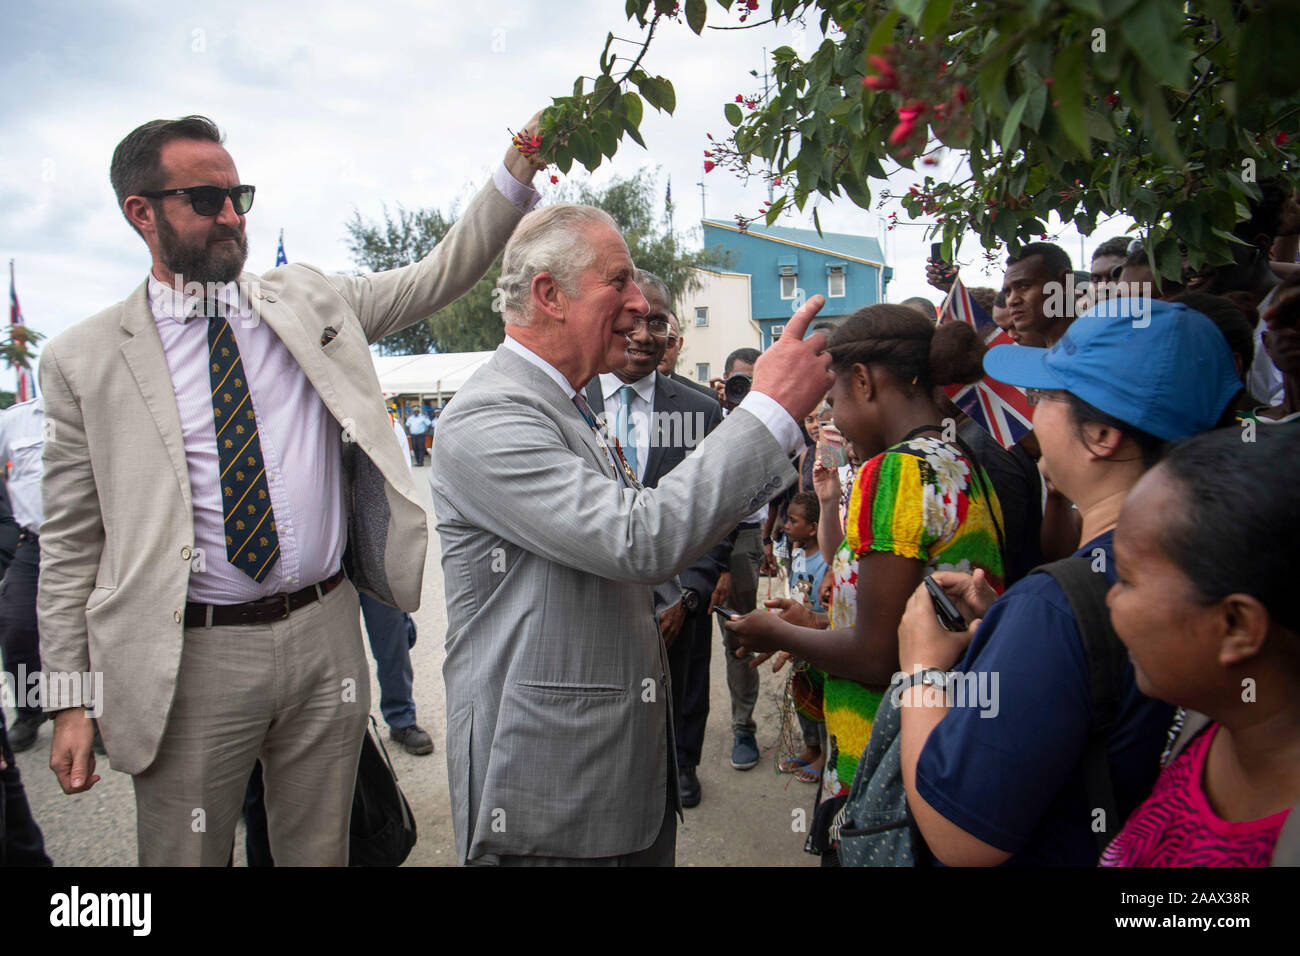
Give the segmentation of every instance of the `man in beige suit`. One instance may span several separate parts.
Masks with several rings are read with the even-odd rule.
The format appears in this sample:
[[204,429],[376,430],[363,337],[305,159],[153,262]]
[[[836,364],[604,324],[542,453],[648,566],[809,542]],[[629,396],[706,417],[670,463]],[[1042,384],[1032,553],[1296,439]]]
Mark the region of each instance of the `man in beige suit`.
[[47,343],[39,364],[47,418],[42,491],[46,505],[38,604],[44,663],[49,672],[103,673],[100,700],[47,700],[56,720],[50,764],[68,794],[94,785],[93,729],[85,708],[101,709],[100,725],[112,767],[134,776],[140,863],[147,865],[223,865],[227,860],[246,782],[257,758],[264,766],[271,849],[279,865],[345,865],[354,778],[369,705],[369,682],[358,617],[357,590],[408,611],[419,606],[428,525],[393,435],[367,346],[451,303],[481,278],[537,195],[528,184],[534,172],[515,149],[458,223],[424,261],[401,269],[358,277],[331,275],[298,263],[259,276],[241,272],[247,253],[244,224],[254,191],[243,184],[214,124],[202,117],[148,123],[129,134],[114,153],[110,176],[124,215],[150,249],[151,274],[130,296]]

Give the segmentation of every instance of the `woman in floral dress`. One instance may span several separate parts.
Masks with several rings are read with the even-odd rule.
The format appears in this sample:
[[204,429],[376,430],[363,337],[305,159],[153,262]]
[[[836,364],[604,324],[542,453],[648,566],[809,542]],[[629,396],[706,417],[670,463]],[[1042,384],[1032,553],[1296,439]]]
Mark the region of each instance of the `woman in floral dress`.
[[[834,587],[828,627],[800,608],[785,608],[780,616],[760,610],[730,625],[743,652],[785,650],[826,672],[825,711],[831,751],[823,776],[823,799],[846,795],[869,736],[874,715],[898,666],[897,629],[907,600],[929,571],[983,569],[995,588],[1002,589],[1001,511],[990,481],[956,437],[955,423],[945,420],[933,397],[935,387],[980,379],[983,348],[969,326],[954,322],[938,328],[905,306],[877,305],[860,310],[835,331],[829,343],[836,380],[828,396],[837,428],[865,460],[854,482],[841,543],[833,562]],[[838,507],[839,483],[819,468],[814,475],[824,511]]]

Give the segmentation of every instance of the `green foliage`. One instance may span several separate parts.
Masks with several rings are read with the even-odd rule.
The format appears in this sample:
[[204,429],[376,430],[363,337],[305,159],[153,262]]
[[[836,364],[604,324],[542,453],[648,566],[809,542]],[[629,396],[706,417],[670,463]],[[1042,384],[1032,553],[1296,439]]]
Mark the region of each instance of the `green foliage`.
[[28,325],[10,325],[4,325],[0,333],[0,357],[10,369],[22,367],[30,370],[35,359],[31,348],[46,337]]
[[[379,345],[382,354],[395,355],[490,350],[504,338],[500,318],[491,311],[492,291],[500,274],[500,258],[483,278],[463,297],[433,316],[381,339]],[[455,218],[435,209],[409,211],[399,206],[395,216],[385,207],[382,221],[375,223],[365,220],[356,212],[347,226],[347,244],[355,264],[364,271],[387,271],[417,262],[428,255],[454,224]]]
[[[726,103],[725,119],[732,128],[730,141],[710,148],[713,163],[765,178],[782,193],[767,212],[768,223],[790,206],[802,210],[813,196],[872,205],[871,181],[930,160],[938,149],[962,150],[972,175],[957,183],[926,177],[901,199],[911,216],[936,216],[936,231],[950,253],[969,229],[986,249],[1017,246],[1044,233],[1051,213],[1089,235],[1100,217],[1123,212],[1137,221],[1156,267],[1167,275],[1179,272],[1183,242],[1191,268],[1230,261],[1232,232],[1263,179],[1279,175],[1292,182],[1300,123],[1300,90],[1293,69],[1300,56],[1300,0],[1026,0],[1022,2],[959,2],[955,0],[769,0],[770,17],[779,23],[799,18],[826,38],[806,60],[788,46],[771,51],[775,90],[765,102]],[[647,31],[628,66],[610,55],[611,33],[591,93],[556,100],[542,117],[543,154],[567,170],[575,157],[590,169],[612,153],[624,132],[642,142],[617,93],[635,86],[649,104],[672,113],[671,83],[641,68],[657,26],[674,4],[658,0],[626,0],[624,13]],[[698,1],[685,6],[692,31],[705,30],[706,12]],[[611,130],[616,141],[590,132]],[[714,0],[729,12],[732,0]]]
[[718,270],[728,268],[729,258],[724,250],[710,249],[690,251],[683,248],[679,237],[663,228],[659,213],[662,208],[662,196],[655,175],[643,168],[630,178],[615,178],[604,189],[595,189],[589,184],[572,184],[562,191],[562,200],[597,206],[609,214],[618,223],[635,264],[662,279],[679,299],[685,293],[697,289],[701,284],[694,269]]
[[[727,267],[728,258],[717,250],[689,251],[683,248],[679,237],[665,229],[658,214],[663,204],[654,174],[644,169],[629,178],[616,178],[601,190],[587,184],[567,183],[556,200],[592,204],[608,212],[618,224],[636,265],[658,275],[678,296],[699,286],[694,268],[718,269]],[[395,355],[490,350],[499,345],[505,334],[500,314],[493,311],[494,290],[500,276],[501,262],[499,257],[485,276],[466,295],[429,318],[383,338],[379,343],[382,354]],[[456,221],[435,209],[409,211],[399,206],[394,216],[385,206],[382,221],[372,222],[355,213],[347,225],[347,245],[355,264],[364,271],[384,271],[414,263],[428,255]]]

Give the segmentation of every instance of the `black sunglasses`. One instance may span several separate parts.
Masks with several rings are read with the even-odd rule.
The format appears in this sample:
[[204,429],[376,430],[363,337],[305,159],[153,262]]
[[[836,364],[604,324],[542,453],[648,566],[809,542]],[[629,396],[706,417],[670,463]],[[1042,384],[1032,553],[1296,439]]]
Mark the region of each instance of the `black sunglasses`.
[[253,202],[255,187],[251,185],[240,185],[227,189],[220,187],[207,185],[140,193],[145,198],[157,199],[169,196],[188,196],[195,213],[201,216],[216,216],[224,206],[228,196],[236,213],[242,215],[250,210]]

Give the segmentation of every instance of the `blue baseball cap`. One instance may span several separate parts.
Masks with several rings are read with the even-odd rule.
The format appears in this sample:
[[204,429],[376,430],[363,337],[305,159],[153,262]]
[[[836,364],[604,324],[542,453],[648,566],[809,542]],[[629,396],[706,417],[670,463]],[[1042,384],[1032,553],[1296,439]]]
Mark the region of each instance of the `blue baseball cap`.
[[1115,298],[1100,302],[1075,320],[1051,349],[1011,345],[998,346],[985,353],[984,371],[994,379],[1024,388],[1065,390],[1093,407],[1164,441],[1181,439],[1213,429],[1230,401],[1242,388],[1228,344],[1215,324],[1203,314],[1184,305],[1143,298]]

